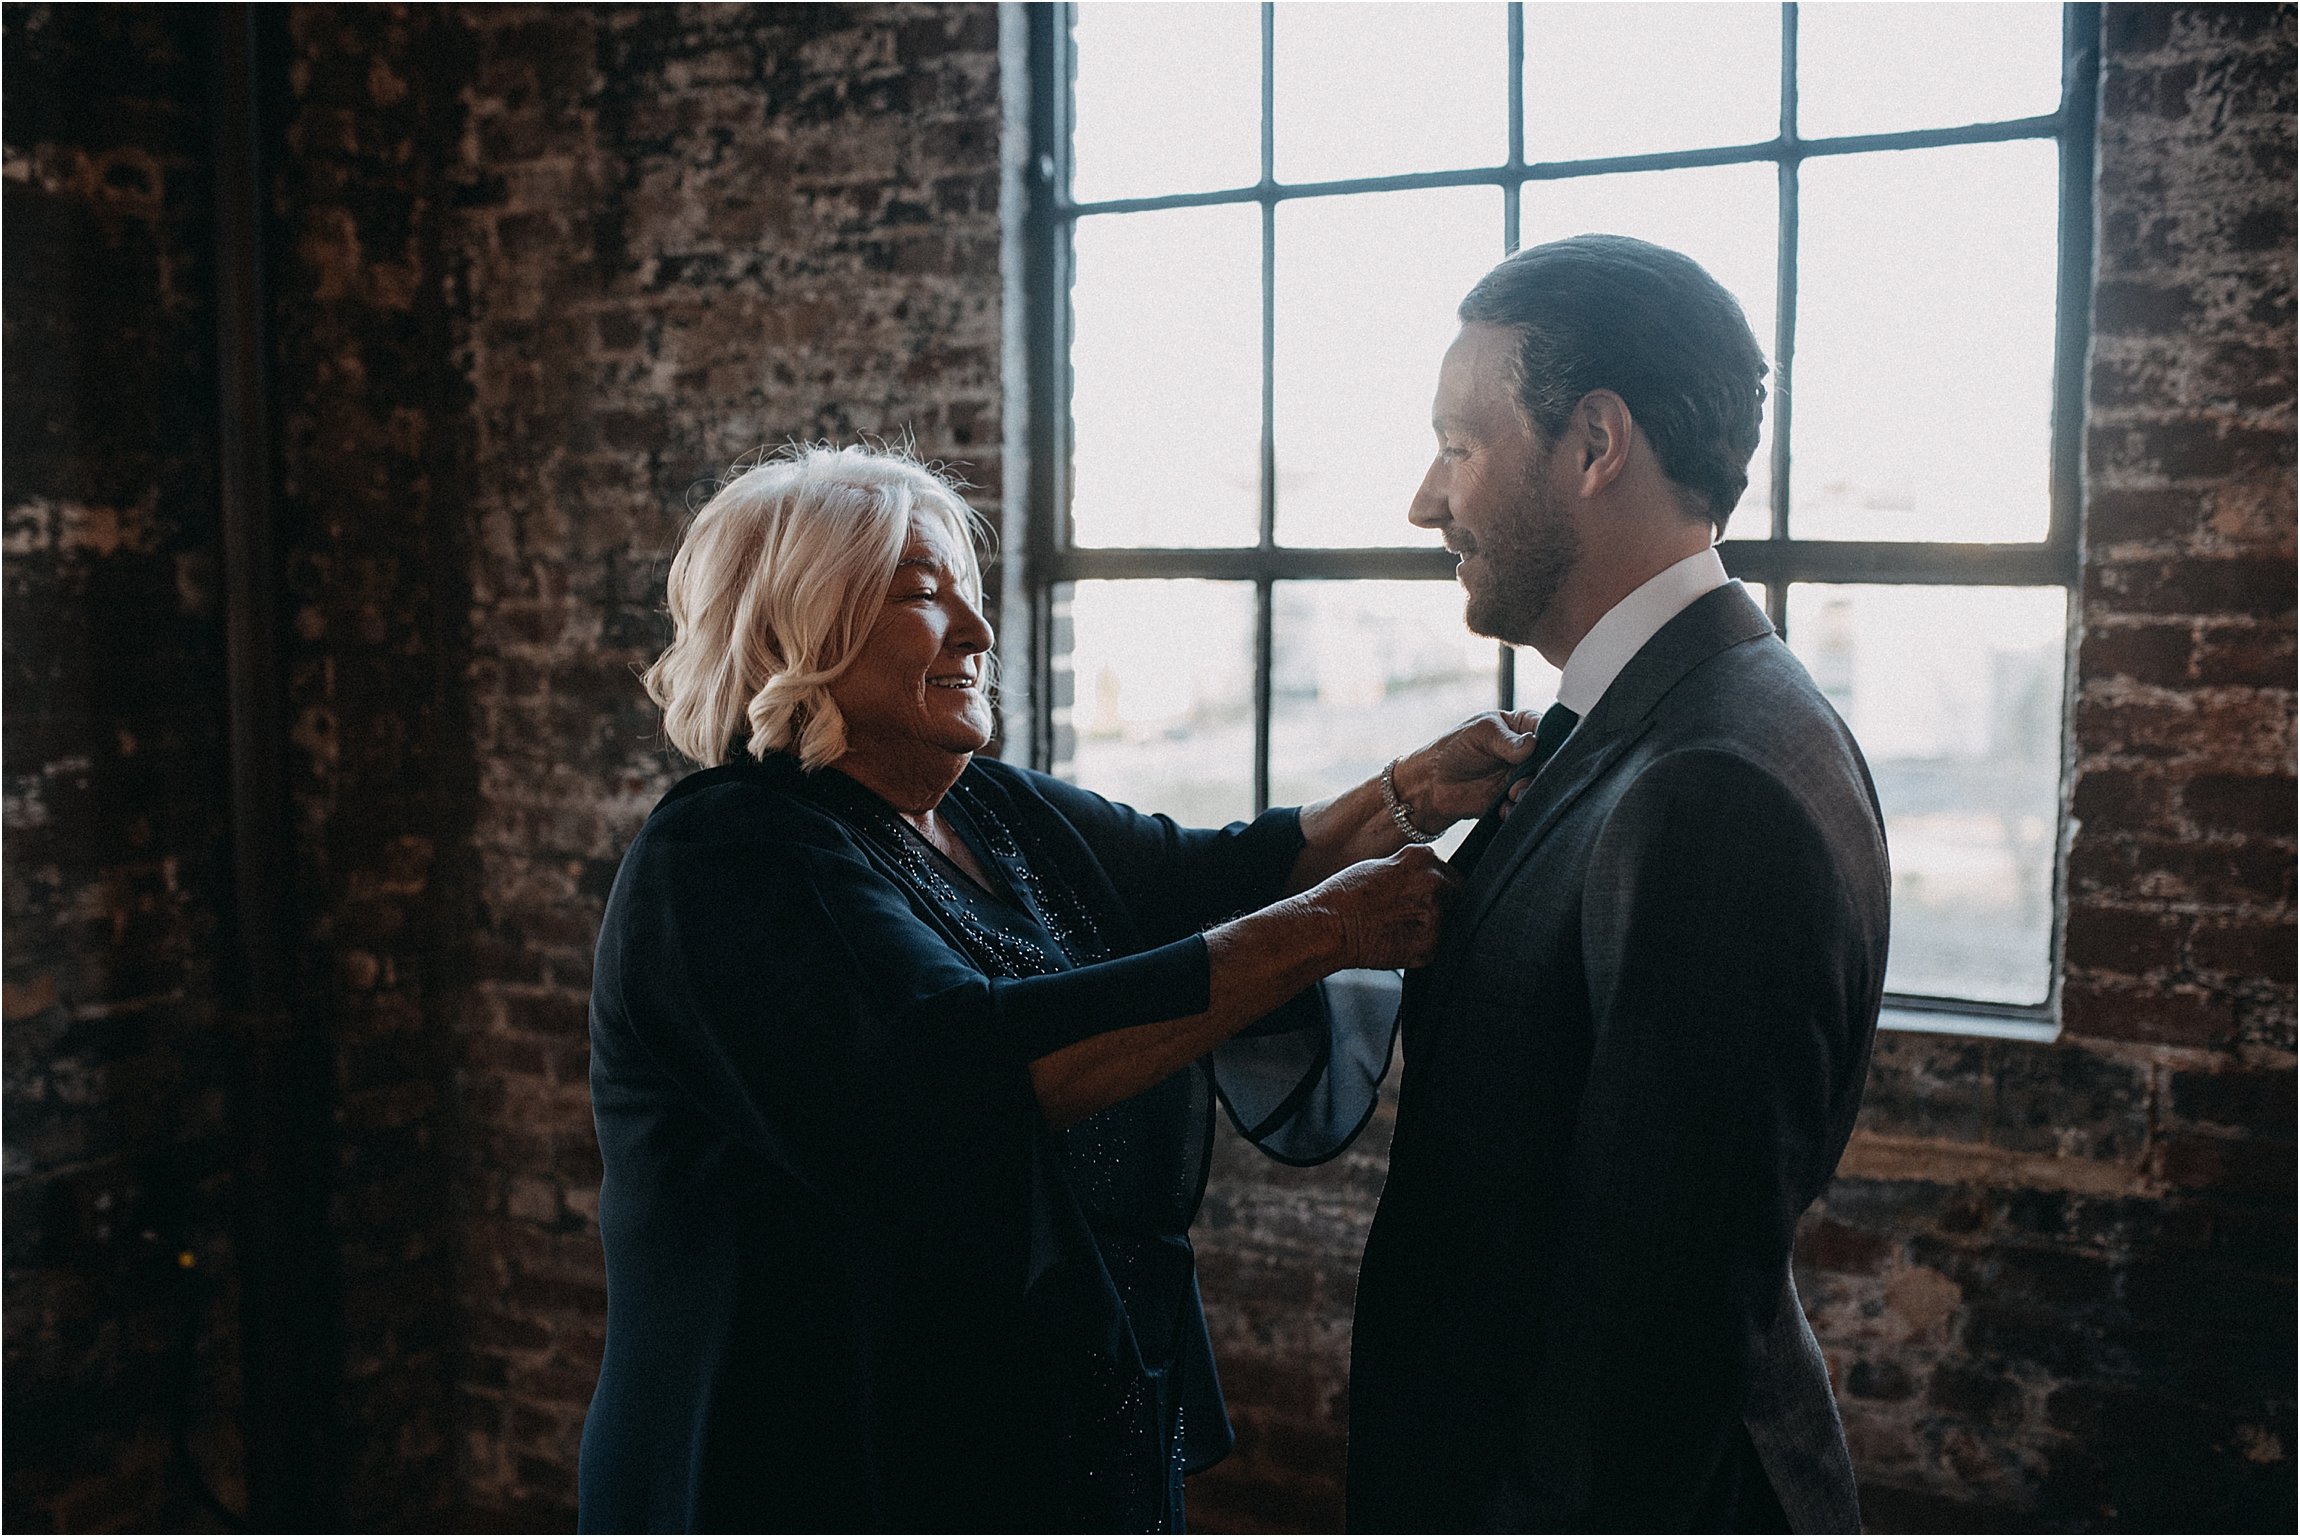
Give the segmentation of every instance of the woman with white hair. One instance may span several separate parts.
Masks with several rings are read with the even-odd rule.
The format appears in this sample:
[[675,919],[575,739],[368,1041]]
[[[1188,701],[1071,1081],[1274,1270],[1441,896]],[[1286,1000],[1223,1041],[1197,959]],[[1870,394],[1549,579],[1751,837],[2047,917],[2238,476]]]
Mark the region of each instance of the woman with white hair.
[[738,475],[699,512],[669,572],[673,641],[645,678],[673,746],[702,766],[666,794],[628,850],[604,915],[593,980],[591,1086],[604,1168],[600,1213],[610,1281],[606,1355],[582,1442],[581,1523],[585,1529],[1179,1530],[1182,1480],[1231,1446],[1186,1236],[1204,1185],[1217,1094],[1243,1134],[1292,1163],[1332,1156],[1366,1120],[1389,1052],[1389,1022],[1345,1019],[1314,984],[1342,967],[1414,967],[1430,958],[1453,877],[1420,841],[1492,802],[1531,743],[1529,719],[1483,715],[1335,800],[1215,831],[1185,830],[1048,777],[977,756],[992,738],[989,656],[971,511],[941,478],[901,454],[813,448]]

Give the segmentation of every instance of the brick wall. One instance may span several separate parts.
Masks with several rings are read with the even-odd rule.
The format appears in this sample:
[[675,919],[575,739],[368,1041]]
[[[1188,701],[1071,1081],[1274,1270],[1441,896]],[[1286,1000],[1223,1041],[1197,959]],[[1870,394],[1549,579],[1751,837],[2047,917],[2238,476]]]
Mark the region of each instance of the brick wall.
[[[563,1524],[603,1314],[582,1028],[587,951],[614,860],[676,765],[656,745],[631,672],[660,643],[659,583],[692,491],[738,454],[793,437],[907,429],[999,501],[998,51],[990,7],[307,7],[272,13],[277,420],[299,1006],[325,1039],[333,1268],[341,1295],[336,1483],[348,1525]],[[2293,1519],[2292,8],[2110,10],[2101,138],[2100,238],[2069,870],[2067,1031],[2053,1046],[1896,1035],[1881,1045],[1862,1133],[1801,1246],[1801,1280],[1833,1361],[1877,1525],[2273,1525]],[[154,9],[12,7],[7,14],[7,1523],[24,1528],[188,1525],[185,1485],[165,1474],[169,1361],[192,1311],[200,1451],[233,1498],[235,1075],[215,966],[226,921],[204,17]],[[1240,1455],[1195,1487],[1202,1528],[1335,1526],[1353,1270],[1385,1166],[1386,1118],[1341,1163],[1289,1172],[1221,1147],[1200,1235],[1209,1311],[1241,1434]],[[153,1264],[179,1242],[201,1255],[201,1291]]]
[[[2290,6],[2108,8],[2099,141],[2098,270],[2087,440],[2085,565],[2076,667],[2064,1034],[2052,1045],[1901,1034],[1880,1039],[1859,1135],[1800,1239],[1799,1282],[1835,1375],[1875,1530],[2288,1529],[2294,1522],[2294,19]],[[1201,1526],[1318,1530],[1339,1524],[1351,1279],[1382,1172],[1382,1122],[1339,1166],[1295,1172],[1257,1163],[1226,1139],[1198,1236],[1208,1305],[1241,1436],[1240,1456],[1196,1482]]]
[[[185,1345],[197,1353],[197,1441],[214,1455],[234,1362],[227,1048],[220,1035],[216,953],[228,909],[215,450],[205,33],[176,14],[109,7],[70,21],[40,6],[5,11],[5,730],[6,1524],[10,1529],[182,1526],[190,1507],[164,1473]],[[189,1272],[174,1263],[184,1247],[202,1262]]]
[[[324,1124],[337,1376],[323,1486],[347,1526],[564,1522],[573,1514],[575,1441],[604,1321],[583,1036],[588,949],[614,860],[677,766],[657,745],[631,670],[660,646],[660,580],[696,488],[741,454],[801,437],[908,434],[999,502],[998,28],[992,7],[299,7],[263,13],[273,286],[270,314],[292,867],[276,873],[295,920],[294,1014],[323,1046],[312,1113]],[[209,177],[213,19],[200,10],[11,8],[7,15],[8,381],[8,1524],[26,1528],[190,1525],[185,1482],[165,1470],[172,1353],[196,1304],[200,1449],[238,1502],[229,1233],[248,1115],[211,977],[228,913]],[[171,1266],[180,1242],[204,1260],[190,1280]]]
[[571,1516],[576,1442],[600,1352],[604,1294],[595,1223],[598,1168],[585,1084],[588,962],[602,903],[624,845],[679,767],[660,745],[634,674],[662,645],[661,582],[693,494],[738,455],[803,437],[914,433],[922,455],[966,462],[981,506],[997,507],[999,419],[997,28],[991,7],[517,8],[467,11],[471,82],[457,174],[462,341],[477,439],[466,505],[471,538],[469,679],[479,901],[455,1023],[467,1138],[457,1171],[464,1225],[457,1289],[468,1345],[456,1381],[463,1496],[475,1506],[545,1519]]
[[348,1526],[419,1528],[439,1515],[449,1484],[448,1384],[457,1333],[453,1294],[453,1005],[474,898],[468,845],[474,772],[464,714],[469,538],[463,522],[475,429],[457,347],[459,253],[450,246],[465,48],[452,13],[427,8],[298,6],[263,15],[270,69],[261,84],[279,135],[274,150],[273,356],[286,700],[299,1012],[326,1044],[328,1208],[339,1357],[328,1493]]

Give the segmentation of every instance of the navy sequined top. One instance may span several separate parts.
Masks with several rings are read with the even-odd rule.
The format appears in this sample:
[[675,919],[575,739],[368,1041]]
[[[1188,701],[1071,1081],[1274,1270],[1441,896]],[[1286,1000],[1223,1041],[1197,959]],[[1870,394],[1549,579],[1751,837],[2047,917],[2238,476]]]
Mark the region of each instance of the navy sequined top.
[[1028,1080],[1029,1061],[1099,1032],[1202,1012],[1209,1000],[1204,928],[1277,899],[1303,842],[1292,810],[1215,831],[1181,829],[1048,777],[978,758],[938,808],[992,880],[977,886],[856,781],[779,757],[699,771],[671,789],[628,850],[605,913],[593,977],[591,1088],[604,1169],[600,1218],[610,1285],[606,1352],[581,1448],[581,1526],[587,1530],[1174,1530],[1181,1524],[1181,1480],[1231,1447],[1186,1234],[1204,1188],[1216,1101],[1270,1155],[1303,1164],[1337,1153],[1369,1115],[1390,1046],[1388,1020],[1349,1017],[1314,990],[1166,1082],[1059,1133],[1044,1125]]

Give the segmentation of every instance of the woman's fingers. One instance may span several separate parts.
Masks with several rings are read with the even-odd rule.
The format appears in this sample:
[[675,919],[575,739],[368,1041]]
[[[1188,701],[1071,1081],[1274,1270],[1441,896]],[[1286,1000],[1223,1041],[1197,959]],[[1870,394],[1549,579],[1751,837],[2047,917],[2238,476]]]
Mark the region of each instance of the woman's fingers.
[[1461,878],[1427,846],[1409,846],[1386,858],[1360,862],[1331,877],[1320,893],[1342,921],[1348,966],[1386,969],[1420,966],[1434,954],[1445,914],[1458,889]]

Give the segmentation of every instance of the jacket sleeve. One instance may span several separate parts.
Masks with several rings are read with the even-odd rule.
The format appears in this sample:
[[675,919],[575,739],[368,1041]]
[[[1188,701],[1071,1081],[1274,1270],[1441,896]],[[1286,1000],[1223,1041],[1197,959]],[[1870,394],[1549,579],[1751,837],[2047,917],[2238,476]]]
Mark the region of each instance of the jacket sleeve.
[[1855,1019],[1865,948],[1828,842],[1812,816],[1776,778],[1731,753],[1689,750],[1649,766],[1616,805],[1593,853],[1582,905],[1582,946],[1593,1019],[1592,1059],[1570,1146],[1558,1250],[1537,1323],[1537,1359],[1495,1517],[1558,1529],[1674,1531],[1703,1519],[1696,1502],[1735,1443],[1755,1354],[1781,1296],[1796,1221],[1829,1177],[1842,1145],[1841,1106],[1861,1067],[1862,1033]]

